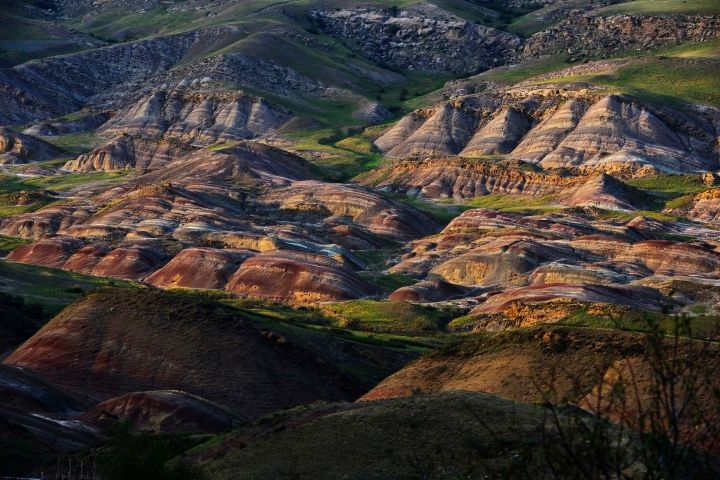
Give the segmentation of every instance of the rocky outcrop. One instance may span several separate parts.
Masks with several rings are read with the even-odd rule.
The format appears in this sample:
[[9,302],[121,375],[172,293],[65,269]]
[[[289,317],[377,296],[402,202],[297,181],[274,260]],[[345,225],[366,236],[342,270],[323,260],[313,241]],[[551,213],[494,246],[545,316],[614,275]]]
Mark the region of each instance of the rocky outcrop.
[[606,167],[611,169],[613,164],[639,169],[644,166],[649,166],[661,172],[694,172],[712,169],[715,164],[710,158],[702,158],[690,138],[671,128],[649,110],[622,97],[613,95],[604,98],[590,107],[573,131],[562,140],[555,150],[547,154],[539,163],[545,168],[580,167],[594,169]]
[[599,171],[624,175],[640,175],[655,172],[678,173],[701,172],[715,169],[718,165],[717,153],[714,149],[714,126],[699,113],[691,114],[676,112],[666,107],[653,106],[622,95],[611,95],[600,98],[572,87],[567,89],[517,88],[502,92],[464,96],[430,109],[417,111],[407,116],[377,139],[374,144],[389,157],[400,158],[458,155],[468,157],[499,154],[507,154],[508,158],[541,165],[546,168],[574,168],[584,172]]
[[0,127],[0,165],[13,165],[46,160],[57,157],[61,154],[60,150],[50,144],[30,135],[16,132],[8,128]]
[[682,215],[701,222],[716,223],[720,222],[720,189],[715,188],[689,197],[683,197],[686,201],[685,204],[669,209],[669,213],[677,215]]
[[636,49],[653,49],[665,44],[672,44],[693,41],[705,41],[718,36],[720,31],[720,16],[644,16],[616,15],[607,17],[570,15],[564,21],[530,37],[523,47],[522,57],[527,58],[536,58],[537,56],[558,53],[574,56],[593,56]]
[[472,111],[466,110],[461,104],[446,104],[435,109],[418,112],[412,115],[408,121],[402,121],[377,140],[375,144],[379,148],[384,145],[391,148],[384,152],[389,158],[402,158],[428,156],[444,156],[458,154],[471,138],[478,125],[478,119],[474,116]]
[[121,135],[104,145],[65,163],[64,169],[77,172],[116,171],[137,169],[141,171],[157,169],[175,159],[194,151],[194,149],[182,143],[164,140],[145,140],[126,135]]
[[[174,35],[155,37],[134,42],[122,43],[72,54],[47,58],[23,64],[0,72],[0,102],[4,107],[0,115],[0,124],[20,124],[48,118],[55,118],[77,111],[88,103],[95,96],[101,93],[112,95],[110,91],[122,85],[134,87],[137,94],[137,84],[168,70],[182,61],[194,45],[212,43],[227,36],[228,32],[234,30],[233,26],[217,27]],[[115,94],[115,101],[120,100],[120,95]]]
[[534,128],[526,135],[513,151],[514,156],[536,164],[548,154],[555,150],[568,133],[575,129],[588,108],[588,101],[571,99],[562,104],[557,111],[547,116]]
[[172,140],[176,142],[202,146],[221,141],[237,141],[271,134],[290,120],[291,116],[288,112],[272,106],[263,99],[242,93],[205,93],[186,91],[166,91],[160,90],[147,95],[136,103],[119,112],[101,128],[101,132],[109,136],[128,134],[139,138]]
[[441,198],[471,198],[491,194],[520,194],[532,196],[544,196],[577,190],[585,181],[580,177],[569,177],[548,173],[541,173],[514,168],[495,163],[453,158],[451,159],[428,159],[420,161],[401,161],[369,172],[358,177],[361,183],[379,189],[434,199]]
[[513,34],[463,20],[430,4],[420,6],[400,11],[383,9],[360,8],[313,12],[313,17],[324,32],[333,37],[351,40],[363,56],[379,64],[384,64],[399,70],[419,70],[437,72],[449,72],[459,75],[473,74],[511,61],[521,46],[521,39]]
[[459,154],[462,157],[480,157],[488,155],[506,154],[512,151],[532,126],[532,120],[513,109],[508,109],[499,114],[475,133]]
[[298,303],[313,303],[325,301],[349,300],[369,296],[374,290],[366,284],[345,265],[338,261],[322,255],[308,253],[281,251],[259,254],[245,261],[230,279],[226,287],[228,291],[246,296]]

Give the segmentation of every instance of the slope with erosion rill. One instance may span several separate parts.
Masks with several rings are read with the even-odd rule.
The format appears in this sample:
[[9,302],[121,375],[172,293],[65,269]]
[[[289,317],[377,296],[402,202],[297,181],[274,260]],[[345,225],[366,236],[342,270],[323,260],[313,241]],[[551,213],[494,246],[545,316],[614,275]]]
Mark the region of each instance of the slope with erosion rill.
[[[201,150],[114,188],[92,192],[64,205],[56,205],[4,220],[1,228],[6,234],[38,238],[38,242],[15,249],[8,258],[15,261],[64,268],[85,273],[147,281],[163,287],[225,288],[238,294],[298,302],[357,298],[375,294],[375,288],[357,275],[365,266],[351,251],[393,245],[397,240],[416,238],[434,232],[434,223],[418,210],[357,186],[324,183],[307,179],[313,178],[312,167],[300,157],[257,143],[243,143],[236,146],[219,150]],[[206,277],[202,272],[217,272]]]
[[454,99],[445,104],[411,113],[374,142],[388,157],[405,158],[454,155],[470,158],[492,155],[502,155],[548,169],[575,168],[582,172],[601,172],[634,175],[656,172],[671,173],[699,172],[717,169],[717,114],[701,110],[682,112],[643,102],[628,96],[603,94],[598,88],[567,84],[536,87],[516,87],[493,93],[475,94]]
[[[477,209],[466,211],[454,220],[439,234],[412,242],[412,249],[389,271],[409,275],[423,281],[435,279],[472,289],[480,289],[481,296],[470,296],[468,306],[476,306],[472,314],[503,312],[523,304],[542,304],[557,299],[635,306],[648,311],[682,310],[697,302],[691,294],[689,298],[683,288],[667,289],[663,286],[666,279],[680,279],[691,285],[717,285],[720,278],[720,262],[714,230],[683,222],[659,221],[640,216],[627,219],[604,219],[596,214],[603,211],[590,209],[571,209],[556,213],[533,215],[500,212],[488,209]],[[674,234],[683,241],[667,240]],[[413,290],[406,286],[402,291]]]
[[[59,384],[53,385],[29,372],[0,374],[0,385],[26,413],[56,402],[52,417],[96,432],[125,419],[139,429],[169,432],[221,431],[276,409],[320,399],[353,400],[422,350],[468,331],[523,330],[471,338],[424,358],[381,383],[371,395],[391,397],[447,389],[481,389],[521,401],[535,401],[532,371],[546,376],[570,362],[582,381],[577,392],[561,381],[556,387],[586,408],[585,398],[611,384],[628,360],[646,377],[639,336],[598,329],[531,327],[550,322],[635,329],[634,316],[683,314],[702,327],[719,308],[720,261],[714,221],[714,174],[699,175],[717,169],[717,109],[668,101],[619,84],[629,67],[677,65],[659,56],[596,61],[509,84],[549,70],[543,62],[573,62],[624,50],[705,39],[715,32],[715,18],[574,17],[529,39],[467,21],[505,25],[518,10],[578,2],[513,1],[511,5],[447,1],[382,8],[354,3],[194,2],[163,3],[143,0],[122,3],[64,1],[57,5],[68,25],[122,43],[16,66],[1,72],[9,102],[4,115],[14,122],[40,121],[23,127],[25,135],[47,135],[50,143],[83,142],[65,167],[78,173],[31,180],[42,185],[107,178],[102,171],[125,170],[114,185],[89,184],[48,194],[55,203],[0,220],[2,233],[30,240],[11,254],[15,269],[41,265],[137,280],[160,287],[224,290],[229,293],[167,292],[155,290],[95,292],[64,311],[8,358]],[[466,474],[475,466],[444,458],[446,450],[416,438],[436,434],[426,418],[438,418],[441,428],[462,431],[456,451],[473,460],[477,415],[466,411],[469,404],[507,419],[508,402],[482,394],[444,393],[416,398],[301,408],[267,417],[189,454],[214,476],[346,475],[347,471],[413,478],[433,472]],[[349,174],[330,175],[295,155],[246,139],[255,138],[299,152],[325,167],[344,154],[358,171],[381,164],[353,185],[324,183],[317,178],[349,178]],[[540,441],[529,434],[481,440],[483,456],[499,462]],[[446,75],[474,73],[521,58],[525,55],[554,54],[452,83],[426,99],[417,98]],[[437,106],[419,110],[390,127],[346,128],[380,121],[464,87]],[[465,211],[438,234],[435,223],[414,207],[444,219],[477,205],[493,208]],[[30,414],[2,421],[36,430],[41,420]],[[59,158],[13,171],[25,174],[60,167]],[[277,456],[302,437],[312,452]],[[237,299],[233,294],[304,305],[298,308]],[[681,100],[713,103],[704,89]],[[54,425],[50,436],[78,438]],[[336,432],[357,432],[370,454],[351,437]],[[343,301],[390,294],[390,300]],[[30,332],[13,332],[12,344],[23,340]],[[585,40],[577,45],[566,43],[573,32]],[[31,183],[11,177],[8,189]],[[438,72],[426,78],[417,68]]]

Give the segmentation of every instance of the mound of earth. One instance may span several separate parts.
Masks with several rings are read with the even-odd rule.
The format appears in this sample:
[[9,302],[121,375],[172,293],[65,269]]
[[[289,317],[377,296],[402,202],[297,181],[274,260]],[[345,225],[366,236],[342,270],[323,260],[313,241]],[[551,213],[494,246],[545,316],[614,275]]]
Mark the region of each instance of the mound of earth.
[[199,184],[220,184],[237,187],[247,186],[252,187],[256,182],[262,185],[283,185],[289,183],[289,180],[306,180],[314,178],[310,164],[302,158],[285,151],[255,142],[241,142],[243,143],[218,150],[205,149],[181,159],[161,170],[139,177],[135,183],[145,185],[171,182],[182,185]]
[[[652,354],[652,346],[643,335],[617,331],[564,327],[543,327],[502,332],[495,334],[476,334],[444,347],[421,358],[384,380],[364,396],[363,401],[410,396],[419,393],[460,390],[484,392],[523,402],[542,402],[550,392],[551,400],[579,402],[583,399],[587,402],[593,389],[606,382],[604,378],[614,365],[633,359],[650,358],[642,356]],[[676,355],[677,359],[693,355],[697,342],[682,339],[676,354],[670,338],[666,343],[669,355]],[[714,372],[720,367],[714,354],[704,356],[709,369]],[[638,386],[641,390],[652,387],[651,383]]]
[[163,288],[175,287],[209,289],[223,289],[231,275],[236,272],[240,265],[254,253],[242,250],[226,249],[190,248],[182,251],[169,262],[146,279],[148,283]]
[[470,290],[461,286],[452,284],[439,279],[428,279],[408,286],[402,287],[392,292],[388,298],[389,301],[405,301],[419,303],[437,302],[455,298],[469,296]]
[[226,290],[246,296],[298,303],[310,303],[347,300],[365,297],[373,293],[373,288],[360,279],[352,270],[342,262],[323,255],[302,252],[277,251],[259,254],[243,262],[237,272],[230,277]]
[[118,422],[131,424],[136,430],[170,433],[219,433],[228,431],[233,427],[234,417],[230,412],[202,398],[178,391],[168,390],[130,393],[102,402],[83,414],[81,419],[86,422],[99,425],[111,425]]
[[568,198],[562,201],[563,204],[573,207],[592,207],[610,210],[635,210],[652,204],[652,200],[649,195],[645,194],[637,189],[627,185],[611,176],[602,173],[594,175]]
[[548,302],[557,299],[563,299],[591,303],[626,305],[648,311],[660,311],[667,307],[670,302],[656,290],[648,287],[608,285],[599,285],[590,283],[580,284],[556,283],[542,283],[542,284],[525,287],[508,289],[490,297],[483,303],[471,311],[471,314],[485,314],[502,312],[518,304],[529,305]]
[[[179,293],[165,293],[151,289],[108,289],[92,293],[68,307],[7,358],[5,364],[25,368],[72,392],[78,392],[97,401],[104,401],[129,393],[158,390],[178,389],[227,406],[243,418],[252,418],[278,409],[319,400],[352,400],[371,387],[374,380],[402,366],[409,355],[377,346],[338,339],[308,330],[287,334],[252,320],[240,311],[213,301],[198,301],[195,297]],[[373,380],[350,373],[360,363]]]
[[[477,392],[444,392],[432,395],[421,395],[399,399],[349,404],[314,405],[276,414],[261,423],[237,429],[217,443],[199,447],[192,452],[191,458],[210,478],[276,478],[287,475],[299,478],[335,479],[345,477],[415,479],[427,475],[437,478],[447,478],[479,471],[501,471],[512,467],[514,458],[525,448],[538,446],[541,434],[538,430],[542,414],[540,407],[520,404]],[[526,467],[538,476],[532,478],[545,478],[537,463]],[[478,450],[483,451],[482,458],[478,458]]]
[[19,247],[11,252],[6,258],[13,261],[51,267],[61,267],[65,262],[83,243],[78,240],[73,238],[63,237],[47,237],[35,243]]

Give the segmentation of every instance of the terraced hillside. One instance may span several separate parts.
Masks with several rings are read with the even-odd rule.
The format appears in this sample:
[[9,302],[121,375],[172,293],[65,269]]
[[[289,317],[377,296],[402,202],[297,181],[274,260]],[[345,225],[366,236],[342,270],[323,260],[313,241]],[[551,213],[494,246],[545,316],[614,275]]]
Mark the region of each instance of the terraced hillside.
[[716,478],[720,448],[717,344],[720,334],[720,6],[709,0],[437,0],[358,1],[202,0],[7,0],[0,9],[0,264],[0,475],[75,478],[88,473],[105,479],[354,478],[411,479],[492,478]]

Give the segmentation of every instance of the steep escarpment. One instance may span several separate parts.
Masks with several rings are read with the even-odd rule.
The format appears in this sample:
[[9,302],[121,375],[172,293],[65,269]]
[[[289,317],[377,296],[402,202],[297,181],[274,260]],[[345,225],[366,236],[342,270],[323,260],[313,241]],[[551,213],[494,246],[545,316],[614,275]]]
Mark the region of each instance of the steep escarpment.
[[521,39],[512,34],[461,19],[431,4],[423,4],[403,11],[362,8],[313,12],[313,17],[327,35],[353,41],[362,55],[380,64],[384,64],[400,70],[420,70],[438,72],[450,72],[460,75],[472,74],[512,61],[521,45]]
[[509,158],[537,164],[545,168],[575,168],[585,171],[616,172],[625,175],[635,175],[650,172],[695,172],[711,170],[717,167],[717,153],[714,146],[715,128],[712,122],[699,112],[687,114],[648,104],[623,95],[598,96],[591,91],[571,87],[567,88],[516,88],[497,94],[479,94],[462,97],[428,110],[421,110],[410,114],[376,140],[375,145],[390,157],[397,158],[458,155],[465,158],[506,153]]

